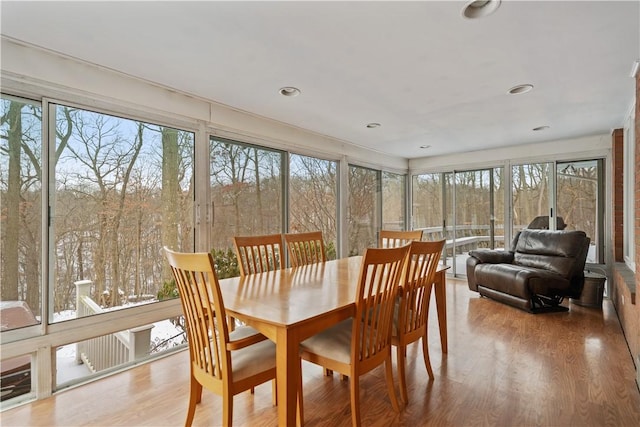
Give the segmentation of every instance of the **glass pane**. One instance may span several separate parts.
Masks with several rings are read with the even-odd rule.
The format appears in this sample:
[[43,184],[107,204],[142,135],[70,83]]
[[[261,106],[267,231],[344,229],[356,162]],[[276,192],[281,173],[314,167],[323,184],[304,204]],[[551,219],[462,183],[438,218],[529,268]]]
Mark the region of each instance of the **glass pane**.
[[1,374],[0,381],[0,402],[20,396],[31,392],[32,386],[31,364],[32,356],[30,353],[13,358],[0,361],[0,370]]
[[598,181],[599,177],[597,160],[557,163],[557,204],[558,216],[562,218],[568,230],[584,230],[591,240],[591,244],[587,259],[588,263],[599,263],[599,256],[596,252],[597,243],[599,239],[598,196]]
[[194,133],[58,105],[55,109],[56,136],[53,160],[55,180],[51,189],[53,254],[54,286],[52,290],[52,309],[54,322],[133,306],[176,296],[169,269],[161,249],[166,246],[185,251],[193,251],[193,165]]
[[492,226],[493,188],[492,169],[483,170],[455,172],[456,219],[454,239],[455,255],[455,264],[454,273],[464,273],[469,250],[491,247],[494,230]]
[[42,252],[42,170],[42,140],[41,105],[25,100],[3,97],[1,101],[0,144],[0,230],[1,237],[0,304],[2,322],[2,331],[24,327],[40,323],[41,304]]
[[489,248],[493,248],[496,249],[505,247],[504,241],[505,229],[505,212],[506,190],[504,186],[504,167],[493,168],[493,176],[494,180],[493,185],[493,212],[490,221],[492,224],[491,230],[493,234],[493,246],[489,243]]
[[233,236],[244,236],[282,233],[282,153],[224,140],[210,139],[210,187],[214,216],[212,228],[212,249],[220,278],[230,277],[239,275],[233,243]]
[[163,352],[186,346],[187,342],[183,317],[179,317],[141,326],[134,329],[122,331],[98,337],[85,341],[73,343],[56,348],[56,384],[59,389],[102,373],[127,366],[149,357],[159,356]]
[[413,229],[423,229],[423,240],[439,240],[444,237],[443,230],[443,186],[442,184],[443,174],[437,173],[430,173],[426,174],[418,175],[413,176],[412,196],[413,204]]
[[336,259],[337,229],[337,204],[338,200],[337,193],[338,186],[337,175],[337,162],[329,161],[295,154],[291,154],[289,169],[290,173],[289,192],[289,232],[307,232],[320,230],[323,234],[328,259]]
[[405,207],[406,177],[405,175],[396,174],[388,172],[382,172],[382,228],[389,230],[405,230]]
[[[512,167],[512,189],[513,213],[512,236],[524,228],[533,228],[529,225],[535,220],[544,222],[546,218],[548,229],[548,217],[550,209],[549,186],[550,172],[553,171],[553,164],[549,163],[533,164],[517,165]],[[537,226],[536,222],[532,226]]]
[[349,195],[348,214],[349,256],[358,255],[363,255],[365,247],[377,247],[377,231],[379,227],[378,208],[378,202],[380,195],[380,190],[378,184],[378,171],[355,166],[349,166]]

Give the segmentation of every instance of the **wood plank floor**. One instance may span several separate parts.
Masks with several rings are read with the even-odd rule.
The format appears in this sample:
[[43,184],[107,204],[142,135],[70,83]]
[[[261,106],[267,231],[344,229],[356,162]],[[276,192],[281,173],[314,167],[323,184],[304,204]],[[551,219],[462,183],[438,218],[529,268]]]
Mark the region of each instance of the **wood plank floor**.
[[[449,354],[441,353],[434,307],[432,307],[429,343],[435,379],[429,383],[422,359],[420,344],[409,346],[408,380],[410,403],[399,413],[394,412],[387,395],[383,369],[378,369],[361,378],[361,400],[364,426],[640,426],[640,394],[634,380],[635,369],[616,314],[611,302],[606,299],[602,310],[571,305],[570,313],[532,315],[479,296],[469,291],[464,281],[447,279]],[[4,411],[0,416],[1,426],[183,426],[188,399],[188,353],[181,352],[110,377],[57,394],[51,398]],[[319,367],[304,363],[305,422],[307,426],[350,426],[349,382],[340,380],[338,375],[326,378]],[[234,397],[234,424],[240,426],[273,426],[277,424],[276,408],[271,405],[271,385],[267,383],[257,388],[254,396],[247,392]],[[194,426],[217,426],[221,420],[221,398],[205,391],[194,420]]]

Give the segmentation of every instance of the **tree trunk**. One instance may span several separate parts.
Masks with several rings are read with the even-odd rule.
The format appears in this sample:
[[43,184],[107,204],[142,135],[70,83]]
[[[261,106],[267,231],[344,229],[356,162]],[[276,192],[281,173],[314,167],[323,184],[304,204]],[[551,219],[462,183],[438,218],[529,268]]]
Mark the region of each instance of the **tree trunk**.
[[[20,175],[21,165],[21,144],[22,132],[21,111],[24,105],[16,102],[11,102],[8,114],[9,129],[8,142],[9,159],[8,174],[8,184],[6,201],[7,215],[4,240],[3,255],[3,266],[1,296],[1,301],[18,300],[18,274],[20,203],[21,179]],[[40,286],[37,282],[30,286]]]
[[[178,132],[174,129],[166,128],[162,128],[162,145],[163,149],[162,162],[162,203],[163,207],[162,226],[162,245],[177,250],[183,249],[177,247],[178,241],[178,235],[177,212],[178,206],[179,184],[178,180],[179,172]],[[163,277],[167,278],[171,277],[171,272],[167,264],[163,262]]]

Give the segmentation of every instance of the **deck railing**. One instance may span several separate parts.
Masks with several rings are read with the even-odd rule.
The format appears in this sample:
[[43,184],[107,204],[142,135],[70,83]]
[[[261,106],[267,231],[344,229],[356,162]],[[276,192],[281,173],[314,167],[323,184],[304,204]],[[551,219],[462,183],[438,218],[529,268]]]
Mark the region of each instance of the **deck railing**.
[[[140,327],[107,335],[96,337],[76,344],[76,359],[78,363],[84,363],[93,373],[137,360],[149,354],[151,346],[151,330],[154,325],[146,325]],[[76,317],[83,317],[106,312],[90,296],[92,281],[88,280],[75,281],[76,291]]]
[[[422,240],[431,240],[446,239],[445,247],[450,257],[454,246],[459,254],[462,248],[465,252],[480,247],[488,247],[491,241],[490,230],[490,226],[486,225],[465,225],[467,226],[447,227],[443,233],[443,227],[430,227],[422,228],[424,235]],[[500,242],[500,248],[504,240],[504,235],[495,235],[492,240],[497,243]]]

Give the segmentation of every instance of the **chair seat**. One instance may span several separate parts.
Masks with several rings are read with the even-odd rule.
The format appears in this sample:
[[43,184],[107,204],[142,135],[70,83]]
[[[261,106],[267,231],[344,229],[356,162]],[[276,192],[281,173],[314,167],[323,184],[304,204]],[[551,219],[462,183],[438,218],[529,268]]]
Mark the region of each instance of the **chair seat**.
[[[274,343],[267,339],[244,348],[232,351],[231,355],[233,376],[235,381],[240,381],[264,371],[276,368],[276,347]],[[242,326],[237,328],[233,332],[229,333],[230,342],[258,334],[260,333],[251,327]]]
[[325,357],[332,359],[345,364],[349,364],[351,359],[351,343],[353,319],[347,319],[330,328],[327,329],[301,342],[300,349],[317,354],[321,354]]

